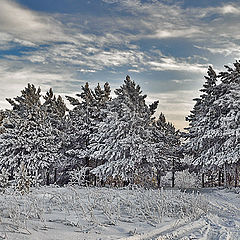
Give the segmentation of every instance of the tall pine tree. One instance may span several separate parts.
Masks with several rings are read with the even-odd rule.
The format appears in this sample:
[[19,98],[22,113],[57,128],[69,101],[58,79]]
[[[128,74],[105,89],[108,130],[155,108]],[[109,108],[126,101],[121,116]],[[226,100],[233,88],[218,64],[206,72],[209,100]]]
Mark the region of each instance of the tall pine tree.
[[62,150],[62,140],[59,136],[59,130],[56,126],[56,121],[53,125],[52,119],[44,104],[41,104],[41,89],[36,89],[34,85],[29,84],[23,91],[22,89],[21,95],[13,99],[7,99],[14,109],[6,111],[7,124],[5,132],[0,137],[0,167],[8,169],[12,177],[22,162],[25,166],[30,175],[37,175],[41,173],[41,179],[47,182],[48,178],[47,176],[54,165],[58,165],[62,155],[61,148]]
[[[220,171],[224,169],[225,174],[225,183],[226,185],[227,178],[226,167],[231,168],[239,165],[240,146],[239,143],[239,120],[240,86],[240,71],[239,62],[235,62],[233,68],[226,66],[227,71],[220,73],[218,77],[213,70],[209,71],[206,83],[204,85],[204,89],[202,90],[204,93],[195,105],[191,115],[186,119],[190,122],[190,126],[188,129],[188,141],[185,146],[187,152],[192,158],[192,163],[204,172],[218,170]],[[219,172],[219,181],[220,183],[221,172]],[[218,78],[220,83],[216,84]]]
[[159,169],[163,172],[166,171],[168,163],[168,157],[166,156],[167,148],[164,135],[153,123],[153,115],[157,107],[157,101],[148,107],[145,101],[146,95],[143,95],[139,85],[137,85],[127,76],[123,84],[120,88],[115,90],[117,97],[107,104],[107,109],[104,110],[107,114],[103,121],[99,124],[98,131],[93,134],[90,147],[91,157],[98,160],[99,164],[92,172],[101,179],[105,180],[110,177],[122,179],[124,181],[134,182],[138,177],[145,178],[150,182],[153,177],[155,169]]
[[89,175],[89,170],[95,167],[96,163],[94,160],[90,162],[89,153],[89,147],[91,135],[93,132],[97,131],[98,124],[101,122],[104,117],[104,112],[99,110],[104,108],[106,104],[110,99],[110,92],[111,92],[109,84],[105,83],[103,90],[98,83],[97,87],[94,90],[90,89],[89,84],[87,82],[82,88],[82,92],[76,95],[81,98],[79,99],[67,96],[66,96],[73,108],[69,113],[68,122],[68,150],[66,151],[66,155],[69,160],[69,169],[80,168],[87,168],[86,182],[90,182]]

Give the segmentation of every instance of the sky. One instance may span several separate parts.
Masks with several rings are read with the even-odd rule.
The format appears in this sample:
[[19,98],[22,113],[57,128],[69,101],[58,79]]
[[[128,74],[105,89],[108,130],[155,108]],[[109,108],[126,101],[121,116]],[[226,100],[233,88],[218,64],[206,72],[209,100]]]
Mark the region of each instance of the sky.
[[209,64],[218,72],[224,70],[224,65],[229,65],[240,58],[240,1],[214,0],[82,0],[43,0],[39,1],[25,0],[0,0],[0,108],[10,108],[5,98],[12,98],[20,95],[28,82],[40,87],[44,93],[52,87],[55,94],[63,96],[68,95],[73,96],[81,91],[81,86],[88,81],[93,89],[99,82],[102,86],[106,81],[110,83],[112,91],[122,85],[127,74],[141,86],[143,93],[148,95],[147,104],[157,100],[160,101],[157,113],[163,112],[166,116],[168,121],[172,122],[178,128],[182,129],[188,125],[185,119],[194,104],[193,98],[200,96],[199,90],[202,86]]

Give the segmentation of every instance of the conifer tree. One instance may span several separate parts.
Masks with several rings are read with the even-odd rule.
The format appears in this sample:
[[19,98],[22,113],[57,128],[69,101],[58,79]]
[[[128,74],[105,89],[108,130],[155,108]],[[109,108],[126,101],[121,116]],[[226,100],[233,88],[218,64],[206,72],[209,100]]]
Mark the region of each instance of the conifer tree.
[[[46,124],[50,125],[53,132],[54,137],[53,141],[55,145],[56,145],[58,149],[59,159],[51,164],[50,165],[46,174],[47,174],[47,182],[50,182],[50,175],[54,175],[53,180],[54,182],[58,181],[58,183],[61,183],[57,176],[58,172],[62,175],[64,174],[64,170],[65,166],[67,163],[67,159],[65,158],[65,154],[67,142],[66,133],[67,135],[66,114],[65,116],[67,110],[68,112],[68,110],[61,96],[56,97],[54,94],[52,89],[50,87],[50,90],[43,96],[44,102],[42,105],[42,109],[45,113],[45,117],[44,122],[45,120]],[[63,178],[61,175],[61,179]]]
[[[202,90],[204,93],[194,107],[192,114],[186,119],[190,122],[188,130],[188,142],[185,144],[187,153],[192,157],[192,163],[204,172],[224,169],[225,175],[225,185],[226,183],[226,167],[230,167],[239,165],[239,125],[240,121],[239,117],[240,89],[240,71],[239,62],[235,62],[233,68],[226,66],[227,71],[220,73],[218,77],[211,68],[208,74],[207,81],[204,85],[204,89]],[[217,85],[216,83],[218,78],[221,82]]]
[[[76,96],[80,97],[80,100],[72,97],[66,96],[70,103],[74,108],[69,112],[68,125],[68,149],[66,153],[67,158],[70,159],[70,168],[82,168],[82,167],[90,169],[97,164],[94,161],[90,162],[88,151],[89,147],[90,139],[91,134],[97,130],[98,125],[102,120],[104,114],[100,110],[104,108],[106,104],[106,102],[110,100],[110,92],[111,92],[109,84],[105,83],[103,90],[98,83],[97,87],[94,90],[90,89],[89,84],[87,82],[82,88],[82,92]],[[89,175],[87,172],[86,177],[86,181],[89,182]]]
[[[158,131],[152,123],[153,117],[152,115],[157,107],[157,103],[154,103],[154,106],[150,107],[146,105],[145,101],[146,95],[143,95],[139,85],[137,85],[127,76],[123,84],[120,88],[115,90],[117,97],[107,104],[107,109],[104,111],[108,114],[99,125],[97,132],[93,134],[90,147],[91,157],[98,160],[99,165],[91,171],[101,179],[105,180],[109,177],[119,177],[123,180],[133,182],[137,176],[147,176],[150,180],[153,176],[155,167],[162,170],[160,171],[165,171],[167,168],[166,146],[163,134]],[[156,133],[162,136],[162,139],[156,137]]]
[[222,83],[218,86],[221,87],[221,96],[215,101],[213,105],[218,107],[219,111],[219,115],[217,123],[218,128],[218,132],[214,131],[217,138],[221,139],[220,144],[221,144],[216,152],[217,156],[217,165],[222,165],[226,163],[231,165],[239,163],[240,145],[240,140],[239,136],[240,130],[240,62],[236,61],[233,68],[226,66],[227,71],[221,72],[219,76]]
[[40,88],[36,89],[36,87],[32,84],[28,84],[28,85],[25,89],[21,91],[21,96],[17,96],[16,98],[12,99],[7,98],[6,100],[9,102],[12,107],[12,110],[18,113],[19,116],[25,119],[32,119],[37,118],[41,107],[41,100],[40,102],[41,94],[41,90]]
[[211,129],[216,122],[216,113],[217,115],[216,109],[213,108],[213,103],[218,97],[217,85],[216,84],[217,80],[217,76],[213,69],[209,66],[208,72],[208,76],[205,77],[206,81],[203,87],[200,91],[204,93],[198,98],[194,99],[196,103],[191,113],[186,119],[189,123],[189,128],[185,128],[188,130],[187,137],[188,142],[185,146],[185,152],[189,152],[193,156],[194,160],[194,164],[202,168],[206,163],[204,154],[209,148],[209,144],[214,144],[214,142],[211,143],[206,136],[206,132]]
[[[161,141],[165,143],[165,150],[164,154],[168,159],[168,161],[167,170],[172,172],[172,187],[174,187],[175,183],[175,172],[184,170],[186,168],[186,164],[185,164],[180,160],[184,157],[183,156],[181,152],[181,142],[180,140],[181,136],[181,132],[178,130],[176,130],[173,124],[166,121],[166,119],[163,113],[161,112],[158,118],[154,123],[154,125],[156,128],[156,137],[157,135],[156,141]],[[162,172],[158,170],[158,174],[157,176],[158,182],[159,187],[161,185],[160,184]]]
[[60,137],[59,139],[59,130],[52,123],[50,113],[46,109],[46,105],[42,105],[40,100],[41,96],[41,89],[36,89],[34,85],[27,84],[29,85],[21,92],[21,96],[14,98],[14,100],[8,98],[8,102],[12,105],[13,109],[6,111],[7,126],[5,132],[0,137],[0,167],[5,168],[10,172],[12,179],[15,172],[19,167],[21,162],[24,164],[30,174],[35,175],[40,171],[45,182],[46,178],[46,175],[51,167],[58,164],[62,155],[61,148],[62,150],[62,142]]

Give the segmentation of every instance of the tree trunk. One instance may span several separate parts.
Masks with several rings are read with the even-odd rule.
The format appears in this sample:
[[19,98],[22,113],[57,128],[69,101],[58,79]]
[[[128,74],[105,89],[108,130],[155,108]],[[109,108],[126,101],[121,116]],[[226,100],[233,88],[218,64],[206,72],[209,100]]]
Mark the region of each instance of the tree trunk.
[[218,185],[220,188],[221,184],[221,171],[219,169],[218,178]]
[[[85,180],[86,186],[89,186],[90,182],[90,172],[88,168],[85,173]],[[87,157],[89,156],[85,157],[85,166],[88,167],[89,167],[90,163],[89,161],[89,157]]]
[[101,180],[101,187],[105,187],[105,181]]
[[175,161],[173,158],[172,169],[172,188],[174,188],[175,184]]
[[50,173],[51,172],[47,171],[46,176],[46,185],[49,186],[50,184]]
[[224,170],[221,174],[221,182],[224,186]]
[[157,183],[159,189],[161,186],[161,176],[160,171],[157,171]]
[[206,174],[202,173],[202,188],[206,187],[205,186],[205,180],[204,182],[205,175]]
[[[97,178],[95,174],[94,177],[94,186],[97,186]],[[97,162],[95,158],[95,167],[97,167]]]
[[227,187],[227,165],[225,162],[224,167],[224,186]]
[[57,181],[57,168],[55,168],[54,171],[54,183],[58,182]]
[[90,173],[89,169],[87,169],[85,174],[86,174],[85,178],[86,186],[89,186],[90,184]]
[[212,187],[215,187],[216,185],[215,179],[215,175],[213,173],[212,176]]
[[176,187],[175,186],[175,171],[173,169],[172,174],[172,188]]
[[235,168],[235,187],[239,186],[238,185],[238,168],[236,163]]

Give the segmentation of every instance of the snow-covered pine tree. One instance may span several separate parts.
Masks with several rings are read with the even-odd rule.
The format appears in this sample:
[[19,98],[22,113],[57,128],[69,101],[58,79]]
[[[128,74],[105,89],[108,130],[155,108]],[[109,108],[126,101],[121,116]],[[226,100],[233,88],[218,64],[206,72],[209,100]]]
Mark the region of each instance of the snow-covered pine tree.
[[[135,82],[131,80],[129,76],[126,76],[126,79],[124,80],[124,84],[114,91],[117,96],[117,100],[119,103],[121,102],[125,104],[130,110],[132,112],[133,112],[137,113],[140,117],[144,117],[144,116],[148,117],[151,113],[151,112],[148,106],[146,105],[145,100],[147,96],[148,95],[142,95],[142,92],[140,86],[135,84]],[[121,112],[121,107],[120,105],[116,105],[116,106]],[[156,110],[156,106],[154,106],[153,109],[155,108]],[[151,111],[154,112],[154,110]]]
[[[239,62],[236,62],[233,69],[227,66],[226,65],[227,71],[221,73],[218,77],[210,67],[203,91],[204,93],[195,105],[191,115],[186,119],[190,122],[188,130],[188,140],[185,146],[186,152],[192,157],[192,163],[204,173],[210,172],[218,170],[219,171],[225,169],[225,185],[227,179],[226,168],[239,165],[239,155],[240,151],[239,144],[239,123],[240,119],[239,110],[240,88],[239,86],[240,80]],[[221,81],[217,86],[216,82],[219,77]],[[221,172],[219,172],[219,183],[221,179]]]
[[88,151],[89,149],[90,137],[93,132],[97,131],[97,125],[101,122],[104,117],[104,112],[99,110],[104,109],[106,102],[110,100],[110,87],[108,83],[104,84],[103,90],[98,83],[97,87],[94,90],[90,89],[89,84],[87,83],[82,88],[82,92],[76,96],[80,97],[80,100],[72,97],[66,96],[73,108],[69,113],[68,122],[67,120],[68,128],[68,149],[66,152],[66,157],[70,160],[69,163],[68,169],[84,168],[84,169],[88,168],[89,169],[86,173],[86,183],[89,183],[89,170],[93,168],[96,164],[95,160],[90,161]]
[[42,180],[46,181],[46,173],[52,165],[59,161],[61,157],[61,153],[60,150],[62,145],[60,140],[56,141],[59,132],[54,127],[49,119],[48,114],[40,101],[41,95],[41,89],[36,89],[34,85],[29,84],[22,92],[21,96],[14,98],[14,100],[8,98],[8,102],[12,105],[13,109],[6,111],[6,121],[7,119],[6,129],[4,133],[0,135],[0,167],[8,170],[12,179],[15,171],[19,168],[21,162],[23,162],[29,174],[35,176],[42,172]]
[[62,175],[58,179],[58,171],[61,175],[64,174],[64,170],[67,163],[67,159],[65,158],[65,154],[67,142],[67,132],[66,115],[66,111],[68,110],[61,96],[56,97],[53,92],[52,88],[50,88],[50,89],[43,97],[45,101],[42,105],[42,109],[45,113],[45,117],[44,121],[49,125],[50,125],[53,132],[55,145],[59,147],[58,148],[59,156],[61,156],[61,160],[59,157],[59,160],[55,162],[50,165],[46,174],[47,174],[47,183],[51,182],[50,181],[50,177],[52,178],[53,182],[57,182],[61,184]]
[[215,145],[218,141],[215,137],[208,134],[211,129],[216,128],[217,120],[219,114],[219,110],[213,107],[213,102],[220,96],[219,88],[217,84],[217,75],[211,66],[208,69],[208,75],[204,77],[206,81],[203,85],[203,89],[199,90],[204,93],[199,98],[195,98],[196,103],[190,115],[186,117],[186,120],[189,121],[189,127],[185,129],[187,130],[186,139],[186,143],[184,146],[184,150],[191,159],[193,165],[193,169],[198,172],[201,172],[202,176],[202,184],[204,187],[204,181],[205,175],[209,170],[208,158],[209,156],[209,148]]
[[[164,154],[168,159],[168,163],[167,170],[172,172],[172,187],[174,187],[175,183],[175,172],[177,171],[181,171],[186,168],[186,164],[184,164],[181,160],[183,157],[180,147],[181,145],[180,137],[181,139],[181,132],[178,130],[176,130],[173,124],[166,121],[166,119],[163,113],[161,113],[156,121],[154,121],[154,125],[156,128],[156,137],[157,135],[156,141],[163,141],[166,145]],[[160,186],[161,176],[163,171],[158,171],[157,177],[158,181],[158,186]]]
[[215,94],[216,83],[217,81],[217,76],[212,67],[209,67],[208,72],[208,76],[205,76],[206,81],[203,87],[200,91],[204,93],[199,98],[195,98],[196,103],[190,115],[186,117],[186,120],[189,121],[189,127],[185,129],[188,131],[187,135],[188,142],[185,146],[185,150],[194,155],[194,157],[196,164],[201,166],[205,164],[205,159],[201,158],[202,154],[205,150],[209,143],[207,139],[203,138],[207,129],[211,128],[211,119],[213,115],[209,115],[212,110],[212,105],[214,101],[217,97]]
[[239,182],[240,152],[240,62],[236,61],[233,65],[233,69],[227,66],[226,65],[227,71],[221,72],[219,76],[222,82],[219,86],[221,87],[221,96],[215,101],[213,105],[218,107],[220,113],[221,113],[218,119],[218,130],[213,133],[218,137],[219,141],[219,146],[215,151],[215,159],[211,159],[211,163],[215,164],[223,169],[224,175],[225,185],[229,184],[234,182],[235,186],[237,186]]
[[147,106],[145,102],[146,95],[143,95],[139,85],[137,85],[127,76],[123,84],[120,88],[115,90],[116,98],[107,103],[106,116],[98,126],[98,131],[92,134],[90,149],[91,157],[98,160],[98,166],[94,169],[92,171],[100,180],[106,180],[110,177],[115,178],[119,178],[123,181],[128,181],[133,183],[137,178],[141,178],[141,181],[150,182],[153,177],[155,168],[160,168],[163,172],[167,167],[167,159],[164,154],[166,145],[163,141],[156,141],[155,127],[152,123],[152,116],[157,106],[157,103],[151,107]]

